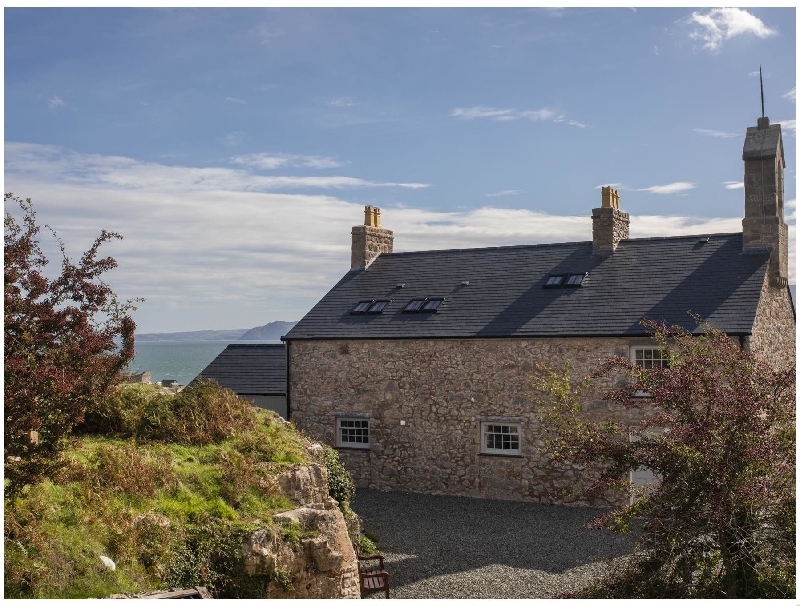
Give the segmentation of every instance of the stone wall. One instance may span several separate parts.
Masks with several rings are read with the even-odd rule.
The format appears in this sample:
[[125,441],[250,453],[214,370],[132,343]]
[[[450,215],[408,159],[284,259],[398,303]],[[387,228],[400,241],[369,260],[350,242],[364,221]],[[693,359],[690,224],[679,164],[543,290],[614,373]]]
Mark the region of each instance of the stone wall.
[[752,334],[747,341],[748,349],[762,360],[777,368],[782,368],[796,362],[796,322],[787,286],[772,286],[769,274],[765,278],[762,290],[762,295],[757,308]]
[[620,241],[629,238],[629,230],[630,220],[629,213],[610,207],[601,207],[592,209],[593,235],[593,249],[595,253],[606,254],[612,254]]
[[[418,492],[570,504],[590,504],[581,493],[594,477],[593,471],[574,466],[555,467],[545,452],[541,427],[530,396],[534,362],[541,361],[560,368],[571,359],[573,377],[582,378],[611,355],[628,356],[632,344],[652,344],[650,340],[574,338],[570,339],[518,339],[290,341],[290,419],[314,437],[334,446],[336,416],[367,416],[370,421],[370,449],[340,449],[341,456],[361,487]],[[498,418],[521,423],[521,456],[481,455],[480,422]],[[596,421],[611,416],[630,423],[641,418],[642,411],[615,408],[593,395],[584,406],[586,416]]]
[[375,227],[364,225],[357,225],[352,228],[351,234],[352,238],[351,251],[351,269],[362,268],[369,264],[372,259],[381,253],[389,253],[393,252],[393,231],[379,227]]

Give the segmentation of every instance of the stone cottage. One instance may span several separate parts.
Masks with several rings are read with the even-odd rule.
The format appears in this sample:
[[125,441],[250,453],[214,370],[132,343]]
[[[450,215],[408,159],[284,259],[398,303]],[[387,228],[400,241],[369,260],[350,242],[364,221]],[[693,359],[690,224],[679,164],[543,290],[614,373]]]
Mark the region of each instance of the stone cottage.
[[[629,214],[620,209],[618,191],[602,189],[601,206],[592,210],[593,240],[588,242],[393,253],[393,232],[381,226],[379,209],[367,207],[365,223],[353,228],[351,269],[287,335],[289,418],[311,435],[337,447],[360,487],[543,502],[586,503],[579,487],[592,474],[584,469],[552,466],[544,449],[539,422],[529,397],[533,364],[541,360],[558,367],[570,359],[575,376],[584,376],[610,355],[628,356],[642,365],[662,364],[661,354],[639,323],[644,316],[698,331],[688,311],[698,314],[774,366],[788,364],[795,358],[795,316],[788,285],[788,233],[784,218],[783,182],[784,160],[780,126],[762,117],[756,127],[748,128],[743,149],[745,209],[742,232],[659,238],[629,239]],[[598,399],[585,402],[586,414],[597,419],[624,414]]]

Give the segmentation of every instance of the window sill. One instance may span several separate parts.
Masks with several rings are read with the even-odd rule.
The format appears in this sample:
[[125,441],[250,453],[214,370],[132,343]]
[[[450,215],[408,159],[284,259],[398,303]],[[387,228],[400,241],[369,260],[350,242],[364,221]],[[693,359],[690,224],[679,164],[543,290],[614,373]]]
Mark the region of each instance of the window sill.
[[335,448],[337,450],[360,451],[364,452],[368,452],[372,449],[368,447],[343,446],[336,445]]
[[489,453],[485,453],[481,452],[478,456],[482,457],[495,458],[525,458],[525,456],[521,454],[511,454]]

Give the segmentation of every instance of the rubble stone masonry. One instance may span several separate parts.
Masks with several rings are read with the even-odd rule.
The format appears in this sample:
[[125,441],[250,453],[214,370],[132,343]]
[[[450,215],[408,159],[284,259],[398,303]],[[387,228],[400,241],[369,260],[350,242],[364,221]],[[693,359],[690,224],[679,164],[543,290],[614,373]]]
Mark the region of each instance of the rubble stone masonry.
[[796,362],[796,322],[788,287],[772,285],[769,274],[765,278],[760,300],[757,308],[751,336],[747,339],[747,345],[752,353],[762,360],[777,368],[783,368]]
[[[556,339],[491,339],[290,341],[291,420],[316,439],[335,445],[336,416],[369,417],[370,449],[340,449],[340,455],[355,476],[358,486],[378,489],[581,505],[603,503],[587,501],[582,492],[595,476],[593,472],[576,465],[555,466],[545,450],[541,426],[531,397],[534,362],[545,362],[558,369],[571,359],[573,379],[580,380],[611,355],[628,356],[631,344],[653,345],[649,339],[604,338],[564,338]],[[521,426],[521,457],[481,454],[481,421],[518,422]],[[641,418],[642,411],[617,408],[596,398],[599,391],[584,404],[585,414],[594,421],[611,417],[631,423]],[[610,387],[598,384],[598,391]]]

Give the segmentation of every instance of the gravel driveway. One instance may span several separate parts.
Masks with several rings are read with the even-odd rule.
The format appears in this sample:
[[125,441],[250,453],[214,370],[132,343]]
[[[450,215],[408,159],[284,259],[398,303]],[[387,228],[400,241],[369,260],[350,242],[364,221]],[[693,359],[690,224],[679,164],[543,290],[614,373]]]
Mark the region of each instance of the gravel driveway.
[[[369,490],[359,490],[352,507],[363,520],[366,532],[377,536],[378,548],[385,557],[386,568],[390,573],[391,598],[549,598],[567,590],[579,589],[607,570],[608,560],[632,552],[634,539],[605,531],[592,531],[581,528],[584,523],[604,511],[600,509],[543,505],[517,502]],[[369,597],[382,598],[384,593],[376,593]]]

